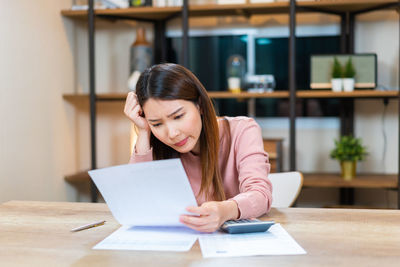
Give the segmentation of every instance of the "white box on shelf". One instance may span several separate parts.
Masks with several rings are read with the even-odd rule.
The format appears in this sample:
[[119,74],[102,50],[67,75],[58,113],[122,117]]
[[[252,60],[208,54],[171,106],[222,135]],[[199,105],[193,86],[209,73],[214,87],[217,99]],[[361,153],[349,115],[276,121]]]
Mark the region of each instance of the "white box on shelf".
[[245,4],[246,2],[246,0],[217,0],[217,4],[223,5],[224,4]]
[[128,8],[129,6],[129,1],[127,0],[102,0],[103,4],[106,6],[110,8]]
[[191,6],[196,5],[204,5],[213,4],[217,4],[217,1],[219,0],[187,0],[189,1],[189,5]]
[[275,2],[275,0],[250,0],[250,3],[268,3]]
[[166,0],[167,6],[183,6],[183,0]]
[[167,5],[167,0],[153,0],[152,2],[154,7],[166,7]]
[[[315,2],[320,1],[322,0],[296,0],[296,2]],[[275,2],[290,2],[290,0],[275,0]]]

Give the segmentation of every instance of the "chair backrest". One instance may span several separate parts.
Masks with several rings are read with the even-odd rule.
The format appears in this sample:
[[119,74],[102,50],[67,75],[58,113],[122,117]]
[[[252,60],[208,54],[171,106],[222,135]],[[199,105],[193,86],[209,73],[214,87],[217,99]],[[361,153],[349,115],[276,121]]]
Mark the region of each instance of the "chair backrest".
[[303,183],[303,175],[299,172],[283,172],[281,173],[270,173],[268,177],[272,184],[272,196],[273,200],[272,203],[272,207],[281,208],[285,207],[289,207],[293,205],[299,194],[301,190]]

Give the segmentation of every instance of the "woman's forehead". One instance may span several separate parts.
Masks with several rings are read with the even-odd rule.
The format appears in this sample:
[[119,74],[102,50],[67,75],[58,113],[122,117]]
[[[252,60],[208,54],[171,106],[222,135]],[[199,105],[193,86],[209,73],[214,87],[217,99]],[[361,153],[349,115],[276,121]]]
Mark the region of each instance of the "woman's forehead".
[[151,98],[147,100],[143,106],[143,110],[146,115],[146,117],[155,117],[166,116],[170,114],[171,114],[179,109],[184,109],[189,107],[194,104],[190,101],[180,99],[174,100],[164,100]]

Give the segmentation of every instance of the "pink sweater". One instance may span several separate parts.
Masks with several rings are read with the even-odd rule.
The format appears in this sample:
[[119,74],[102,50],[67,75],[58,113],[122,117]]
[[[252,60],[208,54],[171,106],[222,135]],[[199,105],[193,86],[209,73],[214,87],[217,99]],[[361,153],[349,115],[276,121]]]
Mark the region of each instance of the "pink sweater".
[[[240,213],[240,219],[258,217],[268,212],[271,206],[272,198],[272,185],[267,177],[269,173],[270,167],[267,154],[263,148],[263,143],[260,126],[253,119],[245,117],[225,117],[229,122],[231,137],[231,144],[230,151],[223,144],[225,140],[223,133],[223,127],[220,127],[220,137],[219,166],[221,166],[223,160],[227,160],[225,170],[221,171],[224,189],[227,198],[237,202]],[[200,157],[190,152],[180,155],[181,160],[198,203],[199,206],[206,201],[203,195],[198,195],[201,184],[201,170]],[[152,161],[152,149],[145,154],[140,155],[133,152],[129,162],[134,163],[148,161]]]

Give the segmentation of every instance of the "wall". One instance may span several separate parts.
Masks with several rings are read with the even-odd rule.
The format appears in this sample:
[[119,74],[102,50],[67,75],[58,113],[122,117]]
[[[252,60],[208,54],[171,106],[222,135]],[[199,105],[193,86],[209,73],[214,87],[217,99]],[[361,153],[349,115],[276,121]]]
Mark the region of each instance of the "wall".
[[0,1],[0,16],[2,20],[0,27],[0,35],[2,39],[0,43],[0,135],[0,202],[11,200],[66,200],[70,194],[75,194],[74,189],[66,185],[63,179],[64,174],[75,168],[74,147],[75,138],[74,109],[63,102],[62,94],[73,90],[74,73],[73,64],[73,55],[74,45],[72,41],[73,27],[71,23],[63,19],[60,15],[60,9],[69,7],[70,0],[44,0],[38,1],[16,0],[14,1]]
[[[366,161],[359,164],[360,170],[365,172],[386,173],[397,173],[399,170],[398,162],[399,152],[399,139],[398,100],[393,99],[385,106],[382,100],[360,100],[356,102],[355,109],[356,114],[355,121],[355,131],[357,135],[363,138],[364,142],[368,145],[370,153]],[[358,17],[358,22],[356,26],[355,47],[356,52],[376,52],[378,56],[378,84],[383,89],[399,89],[399,14],[394,11],[385,12],[381,11]],[[372,205],[396,208],[397,198],[397,192],[386,190],[376,190],[360,189],[355,191],[355,201],[363,205]]]

